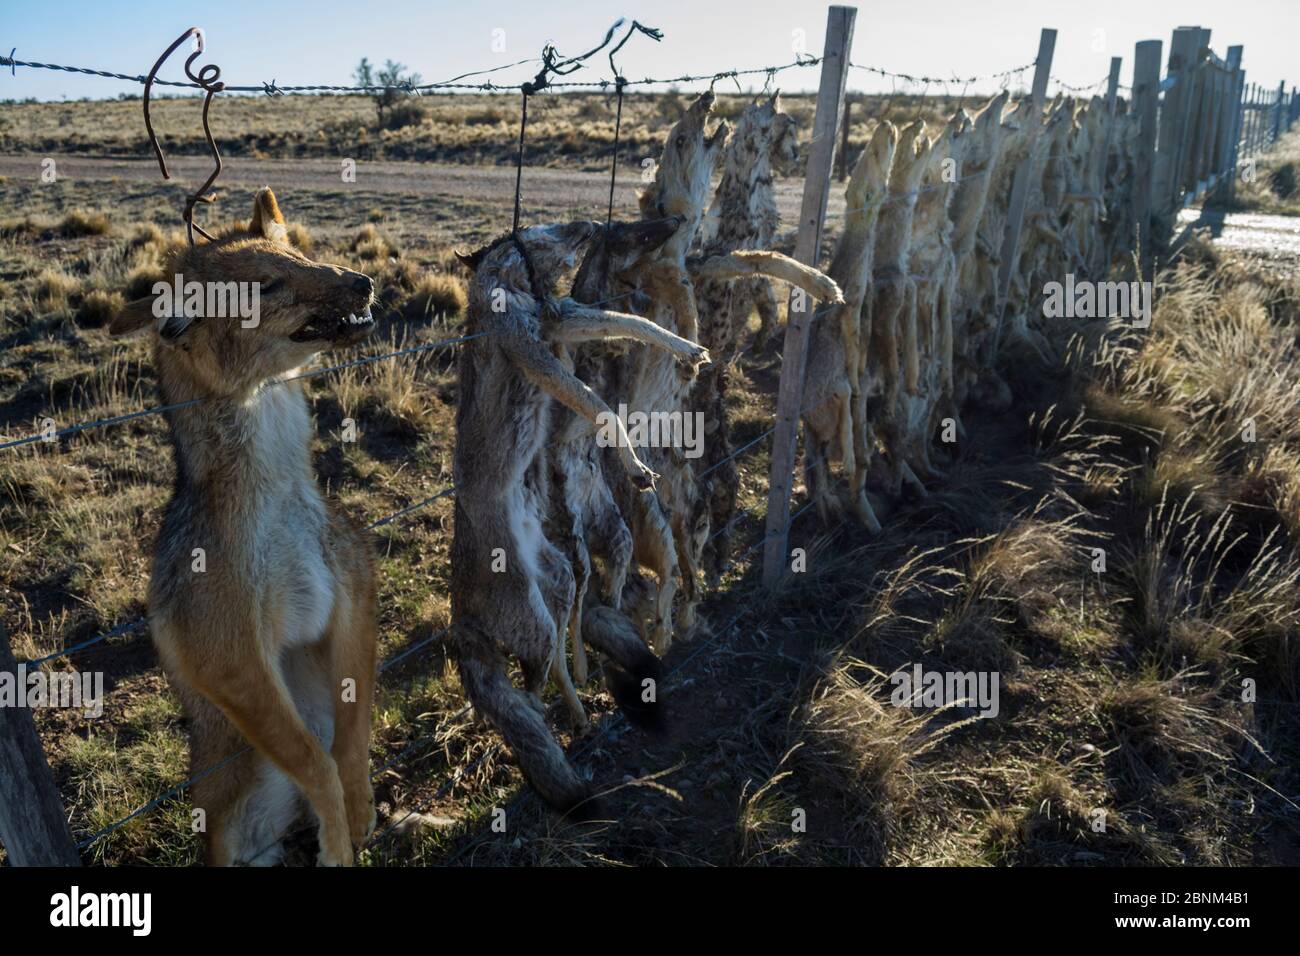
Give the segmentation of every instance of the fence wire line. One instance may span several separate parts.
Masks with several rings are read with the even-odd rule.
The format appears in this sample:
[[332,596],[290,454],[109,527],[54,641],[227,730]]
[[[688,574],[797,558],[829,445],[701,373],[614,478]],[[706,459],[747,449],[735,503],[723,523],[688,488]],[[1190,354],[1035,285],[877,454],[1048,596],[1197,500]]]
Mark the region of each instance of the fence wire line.
[[[539,58],[528,58],[507,64],[461,74],[448,80],[422,84],[345,85],[333,84],[279,85],[275,79],[255,85],[225,85],[223,93],[260,93],[270,96],[313,94],[353,94],[402,93],[413,95],[442,90],[512,93],[519,91],[522,84],[505,84],[488,81],[473,83],[460,82],[471,77],[493,74],[509,68],[544,62]],[[777,73],[820,65],[823,57],[799,53],[792,62],[662,78],[646,77],[634,79],[619,77],[547,83],[550,89],[598,89],[603,91],[620,86],[642,86],[708,82],[712,84],[722,80],[761,75],[771,80]],[[887,70],[880,67],[850,62],[849,67],[881,76],[926,84],[973,83],[1010,78],[1036,66],[1037,60],[1019,67],[976,76],[931,77]],[[0,67],[9,67],[13,76],[17,67],[74,73],[143,84],[147,78],[144,74],[128,74],[92,68],[15,59],[12,52],[9,57],[0,57]],[[193,82],[156,79],[153,85],[198,90],[200,85]]]
[[[0,443],[0,450],[41,442],[53,444],[59,439],[88,430],[108,426],[143,417],[182,409],[210,400],[210,395],[175,403],[157,406],[125,414],[78,424],[54,432],[52,437],[48,438],[42,433]],[[263,391],[290,382],[311,378],[331,372],[362,366],[384,360],[457,345],[490,334],[486,331],[384,353],[367,356],[283,378],[270,379],[258,388]]]
[[[223,93],[262,93],[269,96],[309,94],[366,94],[398,92],[413,95],[444,89],[487,92],[518,93],[522,84],[480,83],[464,83],[458,81],[469,77],[494,73],[508,68],[542,62],[541,58],[530,58],[488,69],[463,74],[450,80],[424,84],[350,85],[313,84],[279,86],[275,80],[257,85],[225,85]],[[792,62],[765,66],[662,78],[645,77],[633,80],[603,77],[585,81],[548,82],[547,87],[553,89],[606,89],[618,86],[668,85],[682,83],[710,82],[747,76],[762,75],[771,76],[789,70],[820,65],[821,56],[801,56]],[[120,73],[91,68],[21,60],[0,56],[0,67],[22,67],[82,74],[144,84],[147,76]],[[155,79],[154,85],[178,88],[202,89],[196,82]]]
[[862,71],[911,83],[921,83],[927,86],[934,85],[961,84],[968,86],[975,83],[1008,78],[1023,73],[1037,65],[1037,59],[1031,62],[1015,68],[982,75],[964,77],[954,74],[948,77],[937,77],[890,71],[878,67],[850,62],[849,67]]
[[1055,76],[1051,76],[1050,80],[1062,89],[1068,92],[1094,92],[1107,83],[1109,79],[1109,74],[1108,74],[1090,84],[1072,85],[1067,83]]

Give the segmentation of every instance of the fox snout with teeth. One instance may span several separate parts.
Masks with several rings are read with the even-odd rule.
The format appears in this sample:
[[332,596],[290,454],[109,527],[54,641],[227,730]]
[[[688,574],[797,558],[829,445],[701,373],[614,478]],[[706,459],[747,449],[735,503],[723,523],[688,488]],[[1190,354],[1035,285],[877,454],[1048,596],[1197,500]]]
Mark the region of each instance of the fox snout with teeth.
[[159,308],[154,295],[130,302],[111,322],[110,332],[124,334],[155,324],[157,335],[157,360],[164,387],[226,395],[248,394],[268,379],[292,371],[322,351],[356,344],[376,327],[371,311],[375,286],[370,277],[336,265],[312,261],[289,242],[286,224],[270,188],[257,192],[249,225],[217,235],[216,241],[180,250],[166,272],[176,276],[176,286],[210,290],[236,286],[255,288],[256,315],[245,318],[198,308]]

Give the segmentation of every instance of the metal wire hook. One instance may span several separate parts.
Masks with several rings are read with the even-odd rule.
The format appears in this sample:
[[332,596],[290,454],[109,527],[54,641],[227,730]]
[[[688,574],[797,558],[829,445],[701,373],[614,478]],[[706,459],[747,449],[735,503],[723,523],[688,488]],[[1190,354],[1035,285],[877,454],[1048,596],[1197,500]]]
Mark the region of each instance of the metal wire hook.
[[216,198],[216,192],[208,192],[222,171],[222,160],[210,128],[209,116],[210,106],[215,94],[224,90],[225,84],[220,79],[220,68],[213,64],[204,65],[196,75],[192,69],[193,62],[205,52],[204,32],[201,28],[191,27],[171,44],[154,64],[146,78],[143,95],[143,107],[146,130],[164,179],[171,179],[158,137],[152,125],[150,110],[150,93],[157,74],[163,64],[178,47],[191,37],[196,38],[196,48],[185,61],[184,70],[188,78],[205,91],[202,119],[204,134],[215,164],[213,172],[199,189],[188,197],[183,216],[190,245],[194,244],[194,231],[198,232],[210,241],[215,241],[213,236],[195,223],[193,217],[195,205],[213,203]]

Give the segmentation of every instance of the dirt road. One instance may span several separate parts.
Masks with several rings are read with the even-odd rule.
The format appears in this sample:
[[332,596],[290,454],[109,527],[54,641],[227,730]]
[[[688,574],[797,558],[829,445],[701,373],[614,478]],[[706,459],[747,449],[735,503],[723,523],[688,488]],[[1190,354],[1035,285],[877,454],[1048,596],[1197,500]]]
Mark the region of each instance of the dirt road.
[[[255,188],[262,185],[326,191],[352,191],[390,195],[399,194],[472,201],[512,209],[516,173],[511,167],[454,165],[394,161],[361,161],[356,166],[356,183],[342,182],[340,161],[315,158],[281,160],[226,157],[219,185]],[[579,210],[594,217],[606,206],[609,196],[608,174],[543,168],[526,168],[522,179],[525,210],[562,210],[567,215]],[[71,156],[57,158],[57,174],[61,180],[74,182],[161,181],[158,166],[152,159],[91,158]],[[39,182],[43,155],[0,155],[0,174],[13,180]],[[792,229],[797,221],[803,186],[803,179],[787,179],[776,182],[777,198],[783,224]],[[212,170],[207,157],[179,156],[168,159],[174,181],[200,184]],[[641,185],[639,168],[622,169],[615,194],[616,212],[626,217],[636,211],[636,191]],[[844,208],[843,189],[832,187],[828,222],[835,222]]]
[[1247,253],[1260,262],[1261,267],[1281,272],[1293,272],[1300,257],[1300,217],[1243,213],[1227,213],[1213,209],[1184,209],[1178,217],[1179,228],[1192,225],[1198,228],[1209,228],[1218,247]]

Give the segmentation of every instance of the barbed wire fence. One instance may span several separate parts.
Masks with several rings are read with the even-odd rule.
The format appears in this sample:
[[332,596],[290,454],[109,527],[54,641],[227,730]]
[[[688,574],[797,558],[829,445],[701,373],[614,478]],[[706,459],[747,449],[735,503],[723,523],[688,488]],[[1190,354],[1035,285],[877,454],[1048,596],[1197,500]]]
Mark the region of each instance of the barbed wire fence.
[[[604,43],[585,54],[565,60],[549,45],[541,56],[465,73],[438,82],[377,85],[304,84],[280,86],[276,79],[254,85],[225,85],[222,92],[275,96],[398,93],[414,96],[440,91],[523,94],[515,202],[515,229],[519,222],[519,182],[522,176],[528,97],[546,90],[615,90],[620,118],[624,88],[733,81],[739,91],[741,78],[764,77],[764,90],[770,89],[777,76],[788,71],[820,66],[823,58],[800,53],[792,62],[672,77],[628,79],[619,72],[610,53],[611,78],[552,81],[551,76],[567,76],[610,42],[622,19],[608,30]],[[206,401],[201,398],[158,406],[1,441],[0,452],[59,442],[86,432],[183,409]],[[1038,60],[1011,69],[974,76],[931,76],[890,71],[880,67],[849,62],[851,69],[889,79],[896,90],[898,81],[925,87],[962,85],[962,101],[971,85],[992,81],[1006,88],[1018,77],[1038,66]],[[190,786],[252,749],[247,748],[195,773],[76,843],[82,851],[183,794]],[[488,334],[481,332],[348,360],[267,383],[268,388],[375,363],[459,346]],[[497,745],[487,748],[473,763],[456,769],[420,804],[373,836],[368,846],[374,849],[395,834],[410,817],[440,799],[499,750]],[[50,654],[21,662],[30,667],[42,666],[145,628],[149,620],[143,615]],[[146,84],[148,76],[20,59],[13,48],[7,57],[0,56],[0,67],[50,70]],[[415,755],[422,745],[441,739],[442,729],[469,714],[468,704],[436,725],[434,731],[409,742],[371,774],[372,780]],[[747,606],[695,647],[670,673],[679,675],[755,609]],[[456,493],[450,486],[365,525],[367,531],[384,527]],[[440,642],[449,631],[445,627],[399,651],[378,666],[381,675]],[[476,79],[521,66],[541,66],[532,83],[512,84]],[[774,425],[701,473],[700,478],[752,451],[777,431]],[[1108,78],[1075,87],[1052,76],[1060,90],[1073,94],[1096,93]],[[904,201],[931,189],[950,188],[951,182],[886,197],[884,203]],[[734,559],[738,565],[774,537],[769,531]],[[727,526],[714,532],[714,539],[754,514],[754,509],[743,509],[733,516]],[[204,90],[200,83],[154,79],[156,85],[182,89]],[[582,748],[592,747],[623,718],[614,716]],[[810,501],[789,517],[787,528],[814,506]],[[617,131],[610,191],[617,173]],[[887,96],[882,114],[887,113],[895,94]]]

